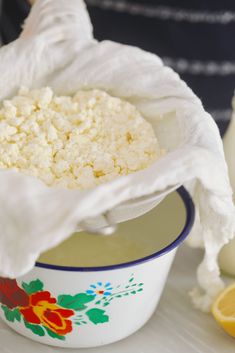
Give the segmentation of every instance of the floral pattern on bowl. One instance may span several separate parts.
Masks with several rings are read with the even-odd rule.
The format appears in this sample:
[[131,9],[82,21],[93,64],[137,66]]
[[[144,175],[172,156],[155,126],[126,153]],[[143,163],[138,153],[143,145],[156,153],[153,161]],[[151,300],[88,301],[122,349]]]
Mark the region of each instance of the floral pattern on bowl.
[[0,303],[6,320],[13,323],[14,321],[23,322],[26,328],[32,331],[35,335],[42,336],[48,335],[53,338],[61,340],[65,340],[65,336],[71,332],[77,326],[85,325],[91,323],[96,325],[109,322],[109,315],[106,307],[114,300],[137,294],[143,291],[143,283],[135,283],[133,274],[127,284],[123,286],[119,285],[115,287],[109,282],[98,282],[91,284],[89,288],[83,292],[74,295],[62,294],[55,298],[49,291],[45,290],[43,282],[38,279],[32,281],[28,283],[22,282],[20,287],[15,279],[0,278]]

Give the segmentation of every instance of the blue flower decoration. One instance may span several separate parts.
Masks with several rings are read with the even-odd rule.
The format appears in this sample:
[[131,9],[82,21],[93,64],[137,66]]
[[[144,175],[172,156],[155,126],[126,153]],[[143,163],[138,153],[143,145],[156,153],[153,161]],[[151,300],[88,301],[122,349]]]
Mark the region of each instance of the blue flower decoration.
[[102,282],[98,282],[95,284],[90,285],[90,287],[86,292],[87,294],[95,296],[99,295],[108,296],[112,294],[112,292],[111,292],[113,288],[112,289],[111,284],[112,283],[108,282],[104,284]]

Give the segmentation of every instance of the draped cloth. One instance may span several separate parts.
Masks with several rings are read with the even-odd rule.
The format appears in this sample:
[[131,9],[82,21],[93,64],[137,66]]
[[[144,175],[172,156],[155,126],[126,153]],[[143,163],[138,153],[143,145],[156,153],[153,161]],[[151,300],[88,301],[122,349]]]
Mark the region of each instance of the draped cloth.
[[0,170],[0,272],[1,276],[16,277],[25,273],[31,269],[40,253],[58,244],[72,234],[77,228],[79,223],[90,217],[95,217],[133,199],[159,192],[159,198],[180,185],[185,185],[191,192],[197,211],[195,226],[189,241],[191,245],[205,247],[204,258],[198,269],[198,288],[192,291],[192,297],[195,305],[205,311],[209,309],[213,299],[223,287],[218,268],[217,256],[222,246],[234,235],[234,207],[220,135],[212,118],[203,108],[201,102],[173,70],[165,66],[159,57],[135,47],[124,45],[110,41],[99,42],[94,39],[92,27],[85,5],[82,0],[38,0],[32,9],[25,23],[23,32],[17,40],[0,49],[0,100],[6,99],[14,95],[21,84],[30,88],[51,86],[57,94],[72,94],[81,89],[102,89],[113,95],[131,102],[152,125],[162,148],[167,150],[166,154],[146,169],[98,186],[91,190],[82,191],[48,187],[39,180],[11,170]]

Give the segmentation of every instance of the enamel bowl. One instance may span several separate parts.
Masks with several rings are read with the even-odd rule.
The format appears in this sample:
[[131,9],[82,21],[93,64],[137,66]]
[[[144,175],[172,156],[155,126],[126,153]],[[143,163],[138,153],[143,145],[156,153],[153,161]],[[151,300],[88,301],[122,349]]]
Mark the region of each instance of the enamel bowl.
[[[27,337],[45,344],[64,347],[95,347],[107,344],[123,339],[141,328],[148,320],[155,310],[166,282],[167,276],[176,252],[177,248],[188,235],[194,222],[194,208],[191,198],[185,189],[181,187],[163,200],[161,204],[149,213],[141,217],[122,224],[127,231],[133,231],[134,225],[142,235],[143,242],[146,241],[148,232],[154,232],[156,239],[162,239],[158,246],[148,255],[131,261],[98,267],[81,267],[54,265],[44,262],[38,262],[30,272],[16,280],[0,278],[0,317],[14,330]],[[95,249],[91,249],[91,256],[95,255]]]

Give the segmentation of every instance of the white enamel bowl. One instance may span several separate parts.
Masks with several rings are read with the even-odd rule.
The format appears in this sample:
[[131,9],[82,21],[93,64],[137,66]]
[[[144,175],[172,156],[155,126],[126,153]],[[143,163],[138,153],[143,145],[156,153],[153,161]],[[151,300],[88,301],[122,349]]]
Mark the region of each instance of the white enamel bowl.
[[[190,197],[182,186],[178,191],[171,194],[152,212],[151,220],[147,214],[136,220],[143,231],[143,240],[147,237],[148,230],[156,231],[156,240],[160,236],[158,228],[159,221],[162,225],[162,229],[167,228],[172,223],[179,224],[166,243],[149,255],[132,261],[103,267],[72,267],[52,265],[45,263],[37,263],[29,273],[15,280],[0,278],[0,317],[14,330],[27,337],[45,344],[64,347],[94,347],[111,343],[123,339],[143,326],[152,315],[158,303],[166,281],[168,273],[178,247],[190,232],[194,221],[194,207]],[[158,214],[158,207],[166,208],[159,220]],[[131,221],[126,226],[132,228]]]

